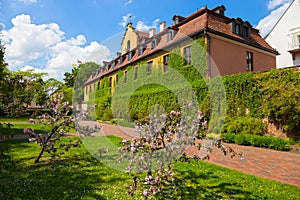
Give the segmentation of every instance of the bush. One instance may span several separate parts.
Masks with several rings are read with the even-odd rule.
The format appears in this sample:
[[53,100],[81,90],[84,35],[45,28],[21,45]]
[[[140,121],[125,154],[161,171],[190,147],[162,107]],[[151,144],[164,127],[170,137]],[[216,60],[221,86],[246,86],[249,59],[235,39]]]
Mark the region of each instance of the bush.
[[244,134],[263,135],[265,134],[267,127],[267,125],[263,123],[261,119],[251,117],[247,116],[249,117],[240,117],[234,120],[232,119],[224,125],[223,132],[226,133]]
[[223,142],[230,143],[235,143],[241,145],[249,146],[249,145],[253,146],[258,147],[273,149],[277,150],[286,151],[290,150],[290,141],[288,140],[274,137],[245,134],[238,134],[226,133],[221,135],[221,138]]

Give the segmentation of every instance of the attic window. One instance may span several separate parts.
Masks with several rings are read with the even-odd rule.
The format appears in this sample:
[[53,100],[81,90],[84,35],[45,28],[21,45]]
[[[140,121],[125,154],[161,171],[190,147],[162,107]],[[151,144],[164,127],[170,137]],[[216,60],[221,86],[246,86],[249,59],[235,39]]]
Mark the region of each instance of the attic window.
[[232,25],[232,32],[236,34],[237,35],[247,38],[251,38],[250,37],[251,24],[247,21],[242,21],[242,19],[238,18],[236,20],[232,22],[231,27]]
[[128,60],[129,62],[132,58],[132,52],[130,50],[128,53]]
[[141,56],[143,54],[143,50],[144,50],[142,45],[141,44],[138,48],[138,56]]
[[240,24],[235,23],[235,31],[234,29],[235,34],[240,35]]
[[151,43],[151,49],[154,49],[156,47],[157,43],[156,39],[153,39]]
[[174,30],[170,30],[167,34],[167,42],[171,41],[174,37]]

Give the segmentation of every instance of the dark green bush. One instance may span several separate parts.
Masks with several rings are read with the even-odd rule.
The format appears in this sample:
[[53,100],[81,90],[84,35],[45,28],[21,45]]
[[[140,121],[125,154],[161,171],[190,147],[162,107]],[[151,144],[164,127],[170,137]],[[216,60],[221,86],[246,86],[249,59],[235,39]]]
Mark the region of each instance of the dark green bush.
[[277,150],[286,151],[290,150],[290,141],[288,140],[274,137],[264,136],[245,134],[238,134],[226,133],[221,135],[222,142],[223,141],[227,143],[235,143],[241,145],[249,146],[249,145],[253,146],[258,147],[273,149]]

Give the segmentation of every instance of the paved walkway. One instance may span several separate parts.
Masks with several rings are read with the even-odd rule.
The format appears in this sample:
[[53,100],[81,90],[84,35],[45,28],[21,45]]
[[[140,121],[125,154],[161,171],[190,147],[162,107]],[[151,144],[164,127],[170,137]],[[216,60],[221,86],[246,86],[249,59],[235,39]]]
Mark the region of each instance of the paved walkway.
[[[261,148],[252,147],[246,146],[242,146],[234,144],[225,144],[230,146],[237,152],[243,152],[244,156],[244,160],[238,157],[231,159],[230,156],[224,156],[222,152],[218,149],[214,149],[214,151],[210,155],[210,159],[208,162],[223,166],[227,168],[235,169],[242,172],[282,182],[300,187],[300,154],[288,152],[284,152]],[[129,139],[135,136],[134,129],[132,128],[126,128],[113,125],[101,124],[102,128],[102,133],[105,135],[113,135],[128,139]],[[195,149],[189,148],[187,154],[191,156],[195,153]]]

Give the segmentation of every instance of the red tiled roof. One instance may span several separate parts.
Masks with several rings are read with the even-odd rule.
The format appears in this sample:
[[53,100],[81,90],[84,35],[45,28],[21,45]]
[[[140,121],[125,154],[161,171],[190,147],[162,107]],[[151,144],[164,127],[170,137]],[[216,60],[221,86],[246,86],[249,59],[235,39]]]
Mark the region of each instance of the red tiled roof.
[[[167,30],[160,32],[152,38],[149,38],[149,34],[141,31],[134,30],[138,35],[139,37],[143,37],[147,38],[146,43],[147,47],[142,55],[138,56],[136,49],[132,51],[136,51],[130,62],[126,53],[122,63],[118,63],[114,68],[110,67],[109,70],[99,73],[95,76],[91,76],[86,82],[86,84],[97,81],[103,76],[120,69],[127,65],[134,63],[136,61],[141,60],[150,55],[158,51],[164,50],[169,46],[178,42],[182,39],[186,39],[193,36],[205,31],[215,34],[253,46],[272,53],[277,54],[277,51],[270,46],[259,34],[257,29],[250,27],[250,37],[247,38],[233,33],[229,24],[234,20],[223,15],[218,14],[214,11],[219,7],[211,10],[204,6],[203,8],[181,20],[178,24],[171,25],[168,29],[173,29],[177,31],[176,35],[171,41],[167,42]],[[159,41],[157,45],[154,49],[151,49],[151,43],[152,39],[158,37],[159,37]]]

